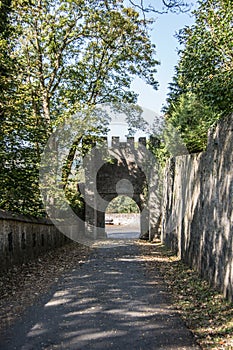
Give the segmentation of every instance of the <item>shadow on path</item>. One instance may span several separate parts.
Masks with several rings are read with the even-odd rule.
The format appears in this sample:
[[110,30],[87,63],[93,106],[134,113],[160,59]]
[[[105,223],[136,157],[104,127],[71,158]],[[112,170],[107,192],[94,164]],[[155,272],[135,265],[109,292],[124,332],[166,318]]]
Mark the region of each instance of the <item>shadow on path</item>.
[[54,286],[50,293],[42,297],[39,302],[28,310],[21,319],[8,329],[0,343],[0,350],[24,350],[59,349],[74,350],[78,349],[87,350],[98,349],[141,350],[145,349],[149,350],[156,349],[166,350],[171,349],[200,349],[195,343],[193,336],[185,326],[171,304],[163,281],[156,269],[153,275],[147,271],[145,262],[141,256],[139,247],[132,242],[125,243],[113,248],[103,248],[95,249],[89,259],[81,266],[68,273]]

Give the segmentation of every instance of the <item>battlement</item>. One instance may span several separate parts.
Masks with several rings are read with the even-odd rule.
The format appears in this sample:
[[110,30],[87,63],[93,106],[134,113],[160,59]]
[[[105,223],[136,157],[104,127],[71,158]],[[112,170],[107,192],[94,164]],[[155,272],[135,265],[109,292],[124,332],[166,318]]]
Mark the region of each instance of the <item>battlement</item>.
[[137,137],[139,138],[132,137],[128,137],[127,136],[126,141],[121,141],[121,137],[119,136],[112,136],[111,138],[106,136],[101,136],[103,137],[98,137],[95,141],[92,139],[87,138],[84,143],[87,144],[92,145],[92,147],[94,147],[99,144],[100,145],[105,145],[105,147],[112,148],[121,148],[121,149],[125,148],[129,148],[133,149],[140,148],[140,146],[142,146],[146,147],[148,141],[150,140],[151,143],[155,146],[159,146],[160,142],[160,141],[157,137],[151,136],[149,138],[145,137]]
[[127,136],[126,141],[120,141],[120,137],[118,136],[112,136],[111,140],[108,143],[109,147],[112,148],[136,148],[136,146],[140,146],[141,145],[146,146],[147,141],[146,137],[139,137],[138,140],[133,137],[128,137]]

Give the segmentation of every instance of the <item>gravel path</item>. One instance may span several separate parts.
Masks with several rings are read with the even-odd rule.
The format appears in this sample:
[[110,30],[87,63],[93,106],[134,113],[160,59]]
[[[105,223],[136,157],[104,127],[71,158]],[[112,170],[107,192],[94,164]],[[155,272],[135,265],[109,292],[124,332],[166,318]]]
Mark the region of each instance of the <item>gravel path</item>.
[[88,258],[67,271],[57,281],[53,282],[49,290],[38,298],[15,323],[10,326],[0,340],[0,350],[45,350],[60,349],[75,350],[79,349],[86,350],[98,349],[141,350],[145,349],[149,350],[156,349],[166,350],[183,349],[200,349],[195,341],[193,336],[184,324],[170,302],[170,297],[159,271],[149,269],[143,251],[138,244],[131,241],[117,244],[114,248],[103,248],[93,249]]

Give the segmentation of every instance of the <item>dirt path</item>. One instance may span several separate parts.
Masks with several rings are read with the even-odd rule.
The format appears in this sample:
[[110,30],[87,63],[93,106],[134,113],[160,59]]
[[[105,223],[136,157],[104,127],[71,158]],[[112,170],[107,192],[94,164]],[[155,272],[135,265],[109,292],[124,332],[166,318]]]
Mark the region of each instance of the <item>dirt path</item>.
[[0,350],[39,350],[44,349],[90,350],[94,349],[145,350],[159,349],[163,350],[186,349],[200,349],[195,343],[194,338],[170,303],[170,296],[159,272],[148,269],[142,250],[138,244],[131,242],[125,243],[112,248],[102,248],[94,249],[87,260],[67,272],[55,283],[51,286],[50,291],[41,296],[13,325],[9,327],[0,341]]

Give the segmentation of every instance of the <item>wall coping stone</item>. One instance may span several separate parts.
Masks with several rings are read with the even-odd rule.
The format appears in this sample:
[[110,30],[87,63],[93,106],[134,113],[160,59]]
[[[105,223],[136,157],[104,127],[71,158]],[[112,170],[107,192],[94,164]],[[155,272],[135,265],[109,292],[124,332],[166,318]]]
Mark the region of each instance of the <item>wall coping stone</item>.
[[49,225],[53,225],[53,224],[50,219],[46,218],[39,217],[35,217],[28,215],[24,215],[7,211],[0,209],[0,220],[5,220],[18,221],[22,222],[40,224]]

